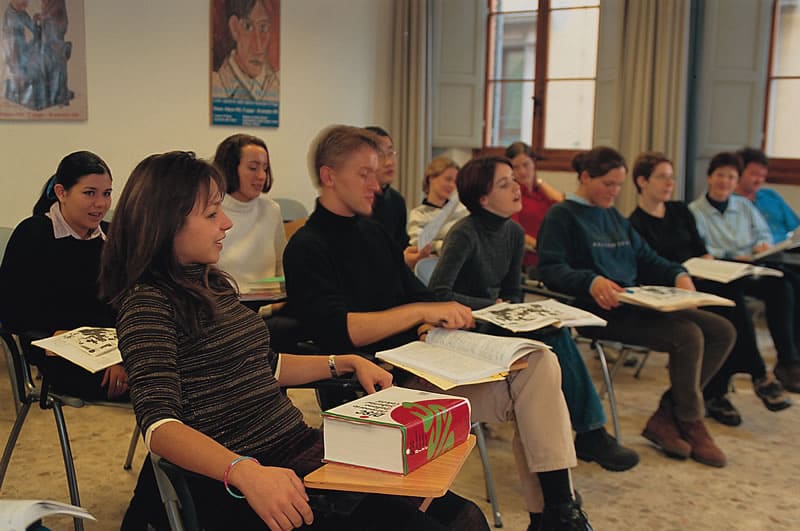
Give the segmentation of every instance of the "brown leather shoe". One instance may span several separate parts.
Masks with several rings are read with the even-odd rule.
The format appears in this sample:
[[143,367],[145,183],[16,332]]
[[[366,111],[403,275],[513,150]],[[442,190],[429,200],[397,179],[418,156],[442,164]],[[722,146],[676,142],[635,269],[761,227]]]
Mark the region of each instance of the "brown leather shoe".
[[692,447],[687,441],[682,439],[680,432],[670,406],[662,402],[658,409],[651,417],[648,421],[642,435],[649,440],[662,449],[664,453],[671,457],[682,458],[684,459],[690,456],[692,452]]
[[783,364],[777,364],[774,369],[774,374],[786,390],[795,393],[800,393],[800,362],[787,365]]
[[726,464],[726,456],[715,443],[708,432],[702,419],[694,421],[678,421],[679,428],[683,437],[691,446],[691,457],[695,460],[703,464],[715,467],[724,467]]

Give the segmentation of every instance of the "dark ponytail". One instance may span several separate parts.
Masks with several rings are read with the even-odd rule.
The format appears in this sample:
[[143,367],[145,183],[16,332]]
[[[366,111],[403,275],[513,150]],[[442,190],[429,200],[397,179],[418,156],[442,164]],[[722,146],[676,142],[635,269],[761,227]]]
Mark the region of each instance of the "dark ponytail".
[[591,178],[597,178],[605,175],[610,171],[617,168],[623,168],[627,170],[627,166],[624,157],[617,151],[610,147],[600,146],[587,151],[580,152],[574,156],[571,163],[579,178],[582,172],[586,171]]
[[59,164],[55,174],[46,181],[39,198],[33,208],[33,215],[44,215],[57,200],[54,189],[56,184],[60,184],[67,190],[71,189],[83,176],[94,174],[106,174],[111,178],[111,172],[107,164],[97,155],[88,151],[79,151],[70,154],[63,158]]

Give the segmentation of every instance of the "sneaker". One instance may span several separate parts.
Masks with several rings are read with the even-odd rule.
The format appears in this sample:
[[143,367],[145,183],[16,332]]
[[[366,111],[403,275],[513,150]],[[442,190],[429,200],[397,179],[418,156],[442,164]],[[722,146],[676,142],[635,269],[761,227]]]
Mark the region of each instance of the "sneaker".
[[539,529],[543,531],[593,531],[586,515],[578,505],[573,501],[572,501],[552,507],[545,507],[544,511],[542,515]]
[[637,465],[640,459],[636,452],[619,444],[603,427],[599,429],[577,434],[575,440],[575,449],[578,459],[589,462],[597,462],[602,468],[612,471],[625,471]]
[[711,398],[705,402],[706,412],[706,416],[712,418],[725,425],[732,426],[738,426],[742,423],[741,415],[725,396]]
[[794,363],[789,365],[777,364],[774,369],[774,374],[783,386],[785,390],[795,393],[800,393],[800,363]]
[[678,421],[678,425],[682,436],[691,446],[691,458],[706,465],[720,468],[726,466],[726,456],[722,451],[715,443],[708,432],[706,427],[702,420],[694,421]]
[[755,394],[761,399],[769,411],[779,411],[791,407],[792,403],[791,399],[787,397],[780,382],[779,382],[768,374],[760,379],[755,379],[753,382]]

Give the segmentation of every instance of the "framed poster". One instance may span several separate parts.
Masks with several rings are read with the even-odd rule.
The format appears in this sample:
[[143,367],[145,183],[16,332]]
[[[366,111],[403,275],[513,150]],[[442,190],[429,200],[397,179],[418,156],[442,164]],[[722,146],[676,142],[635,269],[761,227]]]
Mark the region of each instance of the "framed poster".
[[279,84],[280,0],[211,0],[211,70],[210,74],[211,112],[211,125],[226,125],[260,127],[279,127]]
[[0,29],[0,119],[13,120],[86,120],[88,105],[87,95],[84,15],[83,0],[5,0],[0,5],[3,11]]

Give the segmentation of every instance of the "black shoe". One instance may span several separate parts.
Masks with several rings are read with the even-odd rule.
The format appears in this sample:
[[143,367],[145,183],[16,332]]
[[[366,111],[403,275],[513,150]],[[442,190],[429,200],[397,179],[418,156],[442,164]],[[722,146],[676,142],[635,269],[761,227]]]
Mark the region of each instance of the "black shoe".
[[554,507],[545,507],[544,511],[542,514],[540,527],[541,531],[593,531],[586,515],[574,501],[571,501]]
[[791,399],[787,397],[781,384],[777,380],[768,378],[770,376],[766,376],[760,379],[753,380],[754,390],[755,394],[761,399],[769,411],[779,411],[791,407],[792,403]]
[[714,419],[723,424],[730,426],[736,426],[740,425],[742,421],[741,416],[738,411],[726,397],[715,397],[710,399],[705,402],[706,410],[706,416]]
[[780,382],[787,391],[795,393],[800,393],[800,363],[794,363],[787,365],[781,364],[777,364],[774,369],[774,375]]
[[637,465],[640,459],[636,452],[619,444],[603,427],[599,429],[577,434],[575,440],[575,448],[578,459],[589,462],[597,462],[602,468],[612,471],[625,471]]

